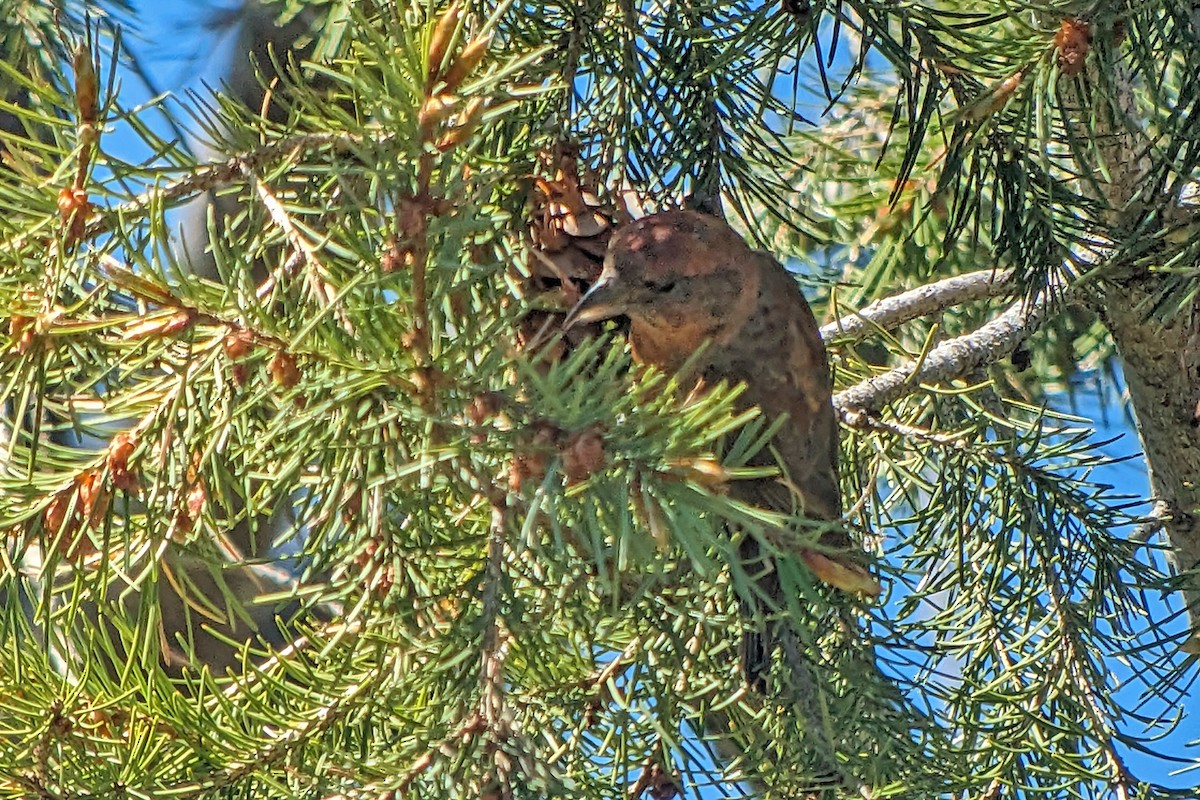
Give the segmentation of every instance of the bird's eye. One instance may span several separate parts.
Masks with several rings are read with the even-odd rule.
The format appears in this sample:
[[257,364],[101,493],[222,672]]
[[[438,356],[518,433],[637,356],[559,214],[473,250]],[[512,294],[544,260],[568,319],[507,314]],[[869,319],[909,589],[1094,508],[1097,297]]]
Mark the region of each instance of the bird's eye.
[[659,293],[667,293],[673,290],[677,284],[673,280],[661,283],[657,283],[652,281],[644,281],[644,288]]

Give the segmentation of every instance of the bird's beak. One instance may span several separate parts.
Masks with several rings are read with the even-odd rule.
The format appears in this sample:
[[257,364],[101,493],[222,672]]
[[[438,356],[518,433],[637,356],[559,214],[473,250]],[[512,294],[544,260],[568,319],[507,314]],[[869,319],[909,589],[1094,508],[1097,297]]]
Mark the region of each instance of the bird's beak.
[[576,324],[604,320],[624,313],[625,309],[616,280],[615,276],[602,274],[566,316],[562,326],[565,331]]

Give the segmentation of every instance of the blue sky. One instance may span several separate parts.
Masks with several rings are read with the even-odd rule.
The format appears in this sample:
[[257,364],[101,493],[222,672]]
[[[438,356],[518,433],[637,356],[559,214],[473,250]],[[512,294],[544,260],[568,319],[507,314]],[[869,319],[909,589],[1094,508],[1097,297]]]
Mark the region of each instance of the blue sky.
[[[161,0],[154,2],[137,1],[142,30],[125,36],[126,47],[137,54],[159,89],[168,90],[179,96],[184,89],[203,91],[205,82],[215,86],[231,51],[232,36],[215,37],[204,28],[212,13],[210,5],[180,0]],[[1120,438],[1104,447],[1106,453],[1115,457],[1138,453],[1138,442],[1117,397],[1111,390],[1104,397],[1094,390],[1094,384],[1084,374],[1073,407],[1064,396],[1059,404],[1063,410],[1096,420],[1096,440]],[[1103,466],[1094,473],[1095,480],[1111,484],[1118,492],[1144,497],[1148,494],[1148,481],[1143,462],[1137,458]],[[1169,772],[1180,768],[1144,753],[1129,752],[1129,765],[1138,775],[1171,787],[1182,788],[1200,784],[1200,773],[1191,771],[1171,777]],[[1197,734],[1184,732],[1192,726],[1185,723],[1178,731],[1153,745],[1158,753],[1197,760],[1196,748],[1185,749],[1185,743],[1200,738]],[[142,157],[135,137],[118,129],[105,139],[105,148],[128,158]],[[147,100],[152,92],[132,74],[122,79],[122,104],[127,108]],[[1185,702],[1193,717],[1200,712],[1200,702],[1194,697]],[[1122,665],[1114,658],[1112,665],[1115,676],[1127,674]],[[1152,615],[1167,609],[1149,609]]]

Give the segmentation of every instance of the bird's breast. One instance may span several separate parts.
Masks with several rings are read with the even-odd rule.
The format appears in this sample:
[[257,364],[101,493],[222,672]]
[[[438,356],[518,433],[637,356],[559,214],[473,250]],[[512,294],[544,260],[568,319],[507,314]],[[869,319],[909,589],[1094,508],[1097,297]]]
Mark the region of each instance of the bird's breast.
[[[668,373],[677,372],[689,359],[693,357],[704,343],[719,340],[722,329],[719,322],[701,318],[695,319],[681,318],[660,324],[644,319],[633,319],[630,334],[630,343],[634,359],[639,363],[652,365]],[[704,358],[705,363],[695,366],[700,371],[705,371],[709,358]]]

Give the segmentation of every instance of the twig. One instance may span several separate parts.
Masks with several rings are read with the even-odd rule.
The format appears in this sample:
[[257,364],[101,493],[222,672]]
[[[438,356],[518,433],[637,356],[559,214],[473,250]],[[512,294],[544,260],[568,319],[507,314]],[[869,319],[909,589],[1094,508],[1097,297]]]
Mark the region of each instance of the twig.
[[1012,305],[1002,314],[973,332],[944,342],[927,352],[920,364],[908,364],[873,377],[834,395],[833,402],[840,415],[851,424],[856,424],[856,412],[875,412],[890,403],[916,391],[921,384],[935,384],[950,380],[990,363],[1012,351],[1047,319],[1051,306],[1051,298],[1044,294],[1031,301],[1022,300]]
[[1010,293],[1014,284],[1014,272],[1006,269],[987,269],[952,277],[916,288],[872,303],[860,310],[820,327],[820,334],[826,340],[857,341],[880,329],[887,330],[914,319],[931,315],[960,304],[1004,295]]
[[[432,350],[431,328],[428,309],[428,289],[427,282],[429,253],[428,248],[428,229],[423,223],[420,227],[420,241],[414,243],[416,247],[411,273],[412,309],[413,331],[414,335],[413,349],[421,366],[427,366]],[[432,154],[424,151],[418,159],[418,173],[417,177],[418,195],[411,200],[423,205],[429,201],[429,189],[433,173],[434,163]],[[405,231],[401,225],[400,234],[410,235],[412,231]]]
[[[366,137],[344,133],[313,133],[289,137],[234,156],[223,162],[199,167],[185,177],[166,186],[149,189],[128,202],[107,209],[103,217],[88,225],[80,240],[90,240],[109,232],[129,214],[135,214],[148,207],[161,207],[186,200],[208,191],[230,185],[241,179],[243,167],[257,170],[287,155],[327,147],[336,152],[348,151],[368,140]],[[0,251],[7,252],[21,249],[29,242],[30,234],[23,233],[0,244]],[[379,142],[392,138],[394,134],[378,136]]]
[[360,708],[354,701],[373,690],[377,679],[386,674],[392,665],[389,658],[361,682],[352,684],[326,705],[316,710],[312,716],[280,729],[277,737],[272,741],[250,753],[243,759],[233,761],[214,771],[200,781],[186,781],[168,786],[163,793],[181,797],[202,797],[211,795],[214,791],[234,786],[238,782],[286,757],[297,748],[309,743],[311,737],[334,726],[347,715]]
[[501,744],[510,739],[512,726],[506,714],[506,702],[504,666],[508,648],[500,617],[499,593],[503,578],[503,563],[507,522],[507,510],[502,500],[493,500],[484,589],[482,595],[483,613],[487,626],[484,632],[481,665],[481,694],[479,715],[488,729],[488,749],[492,758],[495,780],[505,789],[504,796],[511,796],[512,774],[512,761],[503,751]]
[[[485,660],[494,655],[499,650],[501,638],[499,615],[499,591],[503,576],[504,533],[507,517],[506,510],[501,504],[503,500],[493,500],[491,525],[489,534],[487,560],[482,597],[482,613],[486,623],[483,644],[483,652]],[[488,688],[485,680],[484,689]]]
[[[281,230],[295,252],[301,254],[303,261],[307,266],[306,274],[311,291],[320,304],[330,306],[337,301],[337,292],[326,278],[330,273],[319,258],[317,247],[300,232],[287,210],[271,190],[249,166],[241,165],[241,173],[254,188],[260,200],[274,223]],[[353,337],[354,328],[342,309],[335,310],[343,327]],[[290,256],[283,266],[285,271],[292,267],[295,259]]]
[[271,217],[271,221],[278,225],[294,248],[303,253],[308,265],[324,270],[324,266],[317,256],[317,249],[297,230],[288,211],[264,182],[258,178],[258,174],[252,169],[242,164],[241,173],[254,189],[254,193],[258,194],[258,199],[263,205]]
[[302,253],[305,261],[310,267],[319,270],[325,269],[318,256],[316,247],[299,232],[286,209],[267,185],[259,178],[255,171],[243,164],[240,169],[241,173],[253,187],[272,220],[282,231],[294,249]]
[[580,682],[582,688],[599,688],[603,691],[603,686],[620,671],[630,664],[641,645],[641,637],[637,636],[629,642],[619,655],[594,674]]
[[[293,640],[287,645],[274,651],[270,657],[256,666],[253,672],[245,673],[237,680],[229,684],[222,693],[226,699],[233,698],[250,687],[252,683],[272,669],[284,663],[293,656],[306,650],[318,642],[323,646],[328,644],[329,639],[336,639],[344,634],[356,635],[362,631],[362,623],[355,620],[346,622],[334,622],[324,625],[316,635],[305,634]],[[333,601],[338,607],[342,604]]]
[[270,295],[279,282],[280,274],[289,277],[293,277],[305,260],[303,251],[296,250],[291,254],[280,268],[274,270],[256,287],[255,298],[261,302]]
[[459,729],[444,739],[417,759],[408,770],[396,788],[396,794],[400,796],[407,794],[413,782],[431,766],[438,752],[453,757],[461,746],[467,742],[474,736],[486,730],[487,726],[485,719],[480,713],[474,713],[467,718]]
[[124,213],[136,212],[144,208],[156,205],[166,205],[193,197],[202,193],[233,184],[242,178],[246,169],[257,171],[280,158],[325,147],[339,152],[349,150],[365,141],[365,137],[343,133],[312,133],[288,137],[229,158],[225,162],[204,166],[176,182],[161,188],[150,189],[128,202],[115,207],[107,217],[89,225],[85,231],[85,238],[93,238],[110,230],[112,221],[121,218]]
[[7,789],[12,784],[16,784],[28,790],[28,796],[40,800],[60,800],[61,796],[48,788],[37,779],[29,776],[15,773],[8,777],[8,781],[9,785],[0,784],[2,787]]
[[1137,795],[1138,780],[1130,771],[1114,743],[1114,728],[1111,716],[1104,708],[1100,700],[1100,693],[1087,672],[1089,662],[1079,654],[1078,632],[1074,623],[1066,614],[1063,607],[1066,602],[1058,576],[1050,566],[1051,561],[1041,560],[1042,571],[1050,597],[1050,609],[1058,619],[1062,636],[1059,642],[1069,663],[1068,673],[1084,696],[1085,715],[1090,718],[1095,737],[1111,772],[1109,777],[1119,800],[1129,800]]
[[860,409],[852,409],[841,413],[843,422],[849,427],[858,430],[884,432],[906,439],[925,442],[938,447],[962,450],[968,449],[970,445],[966,438],[967,432],[951,434],[938,433],[926,428],[897,421],[886,420]]

